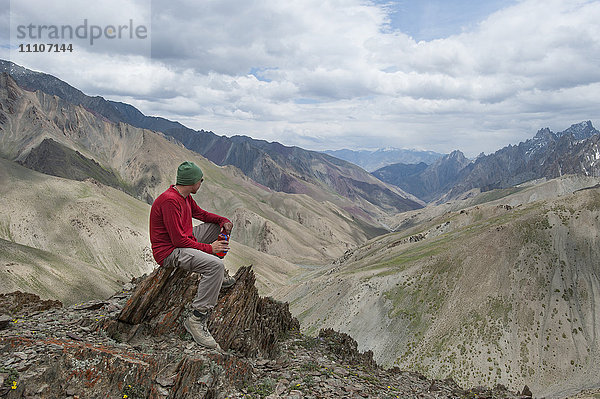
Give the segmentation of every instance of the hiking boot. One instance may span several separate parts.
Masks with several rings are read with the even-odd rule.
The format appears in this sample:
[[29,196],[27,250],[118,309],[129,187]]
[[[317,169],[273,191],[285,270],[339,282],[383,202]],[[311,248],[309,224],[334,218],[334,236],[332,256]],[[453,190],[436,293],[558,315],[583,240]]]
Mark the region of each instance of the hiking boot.
[[224,269],[224,278],[222,283],[221,290],[223,290],[232,287],[235,283],[236,281],[234,277],[230,276],[227,270],[228,269]]
[[196,310],[185,320],[184,325],[185,329],[191,334],[196,343],[207,348],[212,348],[210,349],[218,348],[218,345],[208,330],[207,325],[207,321],[208,315],[205,313],[201,313]]

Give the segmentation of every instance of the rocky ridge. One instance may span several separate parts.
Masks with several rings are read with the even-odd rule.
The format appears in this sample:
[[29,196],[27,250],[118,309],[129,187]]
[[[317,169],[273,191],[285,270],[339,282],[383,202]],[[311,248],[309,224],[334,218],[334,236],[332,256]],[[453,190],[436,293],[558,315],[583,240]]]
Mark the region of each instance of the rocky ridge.
[[394,185],[426,202],[439,204],[460,198],[471,190],[476,189],[483,191],[510,188],[532,180],[544,178],[550,179],[569,174],[585,176],[599,176],[600,161],[599,131],[593,127],[591,121],[585,121],[573,125],[563,131],[555,133],[548,128],[540,129],[534,137],[516,145],[510,145],[488,155],[482,154],[472,161],[468,160],[459,150],[441,158],[431,165],[426,166],[395,164],[376,170],[372,174],[383,181]]
[[[11,312],[10,319],[0,332],[0,397],[9,398],[208,398],[363,398],[369,397],[392,398],[518,398],[527,396],[514,393],[499,385],[493,389],[477,388],[469,390],[462,389],[452,380],[429,380],[418,374],[397,369],[385,370],[374,363],[371,352],[359,353],[356,342],[348,335],[330,330],[322,330],[316,338],[299,334],[297,320],[291,317],[285,303],[257,296],[252,269],[244,266],[236,275],[237,283],[222,295],[208,325],[223,350],[207,350],[196,345],[188,334],[182,331],[181,322],[189,311],[184,300],[170,302],[158,313],[146,312],[137,324],[123,323],[136,312],[125,313],[128,308],[142,309],[135,299],[151,285],[151,281],[165,283],[164,293],[192,295],[199,277],[193,274],[177,275],[177,271],[157,269],[150,277],[134,280],[124,286],[122,290],[106,300],[86,302],[65,308],[56,303],[47,303],[41,308],[34,308],[36,300],[27,298],[28,308],[8,307],[24,298],[22,294],[9,294],[2,297],[0,313]],[[170,326],[159,334],[148,326]]]
[[[54,76],[29,70],[8,61],[0,60],[0,73],[10,74],[20,87],[58,97],[63,101],[75,105],[79,105],[113,124],[125,124],[139,128],[159,132],[181,143],[188,149],[198,153],[218,165],[233,165],[256,182],[279,192],[310,195],[316,199],[338,201],[340,196],[360,205],[360,215],[371,221],[385,214],[420,208],[422,204],[414,200],[394,186],[387,185],[360,168],[348,162],[318,152],[305,150],[298,147],[288,147],[278,143],[252,139],[246,136],[236,136],[232,137],[220,136],[210,131],[191,129],[179,123],[158,117],[150,117],[143,114],[131,105],[107,100],[101,97],[90,97]],[[71,118],[65,125],[70,128],[77,119]]]

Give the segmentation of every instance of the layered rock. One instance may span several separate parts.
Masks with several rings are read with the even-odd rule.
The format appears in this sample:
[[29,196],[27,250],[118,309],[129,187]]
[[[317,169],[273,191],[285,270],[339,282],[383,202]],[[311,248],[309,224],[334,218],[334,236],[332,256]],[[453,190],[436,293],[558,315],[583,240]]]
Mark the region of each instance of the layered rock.
[[34,313],[62,307],[62,302],[55,300],[41,300],[40,297],[34,294],[15,291],[15,292],[4,294],[0,294],[0,314],[14,315]]
[[[236,283],[221,296],[215,309],[211,312],[208,324],[210,331],[223,350],[233,350],[245,356],[260,356],[271,357],[277,352],[277,341],[291,330],[299,330],[299,322],[291,316],[287,303],[280,303],[270,298],[259,297],[255,284],[255,277],[251,267],[241,267],[235,275]],[[201,276],[175,268],[159,267],[147,278],[140,283],[116,320],[109,321],[105,327],[110,334],[126,334],[127,341],[134,341],[145,335],[159,337],[168,334],[185,335],[183,321],[190,311],[190,304],[196,295],[198,282]]]

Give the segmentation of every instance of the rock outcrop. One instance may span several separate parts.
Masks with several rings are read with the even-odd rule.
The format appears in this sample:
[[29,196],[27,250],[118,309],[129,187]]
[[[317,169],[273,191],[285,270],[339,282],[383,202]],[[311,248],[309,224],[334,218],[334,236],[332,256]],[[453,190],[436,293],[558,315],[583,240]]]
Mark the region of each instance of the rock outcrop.
[[500,386],[491,389],[464,390],[451,380],[431,381],[416,373],[382,369],[375,364],[371,353],[358,353],[356,342],[349,336],[332,330],[322,331],[317,338],[299,334],[298,323],[289,313],[287,305],[257,295],[251,267],[238,270],[236,284],[222,295],[210,321],[210,329],[225,350],[210,350],[199,347],[181,328],[181,321],[188,311],[186,301],[193,296],[198,276],[181,272],[175,269],[159,268],[149,277],[127,284],[124,289],[105,301],[94,301],[67,307],[53,307],[45,311],[16,315],[8,328],[0,331],[0,398],[128,398],[337,398],[384,397],[463,398],[483,397],[496,398],[522,398]]
[[15,291],[15,292],[4,294],[0,294],[0,314],[13,315],[21,314],[20,315],[50,310],[50,309],[62,307],[62,302],[55,300],[42,300],[39,296],[34,294]]
[[[221,296],[217,305],[210,315],[208,327],[223,350],[233,350],[246,357],[257,356],[272,357],[277,353],[277,341],[291,330],[299,330],[299,322],[291,316],[287,303],[281,303],[269,298],[260,298],[255,285],[255,277],[251,267],[241,267],[235,275],[236,283]],[[159,337],[168,334],[185,335],[185,330],[181,321],[190,313],[190,304],[195,296],[200,276],[181,269],[159,267],[147,278],[141,282],[117,318],[106,323],[105,329],[111,334],[126,334],[126,341],[134,341],[145,335]]]

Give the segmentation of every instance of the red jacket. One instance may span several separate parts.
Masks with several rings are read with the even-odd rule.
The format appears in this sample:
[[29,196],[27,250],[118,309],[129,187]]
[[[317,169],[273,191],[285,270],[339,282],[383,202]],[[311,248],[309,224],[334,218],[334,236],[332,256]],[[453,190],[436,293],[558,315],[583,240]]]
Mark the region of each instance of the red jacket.
[[194,248],[212,254],[212,245],[198,242],[193,234],[192,218],[205,222],[217,224],[222,227],[224,223],[229,222],[228,219],[201,209],[189,194],[185,199],[172,186],[160,195],[153,203],[150,214],[150,237],[154,259],[161,265],[166,257],[176,248]]

